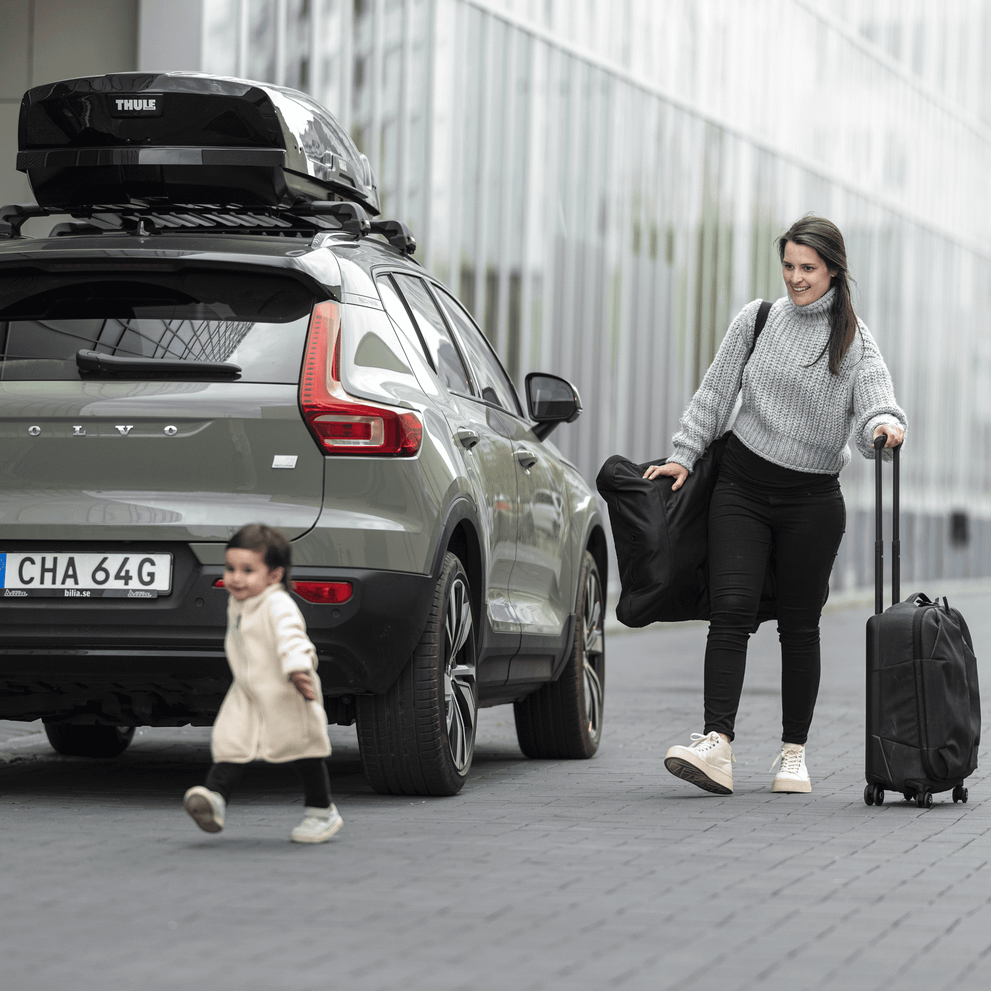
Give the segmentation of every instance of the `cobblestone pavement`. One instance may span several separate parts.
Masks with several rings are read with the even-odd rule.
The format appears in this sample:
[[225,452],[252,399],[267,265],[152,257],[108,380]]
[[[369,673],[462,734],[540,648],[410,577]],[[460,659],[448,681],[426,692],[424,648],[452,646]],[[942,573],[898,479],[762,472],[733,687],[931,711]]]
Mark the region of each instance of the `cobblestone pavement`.
[[[605,989],[788,989],[977,989],[986,986],[991,940],[991,793],[983,766],[970,780],[970,804],[954,805],[945,794],[926,812],[899,800],[871,809],[862,802],[864,608],[847,608],[824,618],[824,679],[810,749],[813,795],[772,795],[769,790],[779,717],[777,650],[773,631],[765,628],[754,640],[737,740],[736,795],[708,796],[664,772],[664,750],[700,728],[702,625],[662,628],[610,637],[605,737],[597,759],[583,762],[527,762],[516,747],[511,708],[484,711],[473,774],[458,798],[426,800],[375,796],[362,779],[353,730],[335,727],[330,778],[346,827],[331,844],[304,848],[286,841],[302,805],[291,773],[260,764],[248,775],[220,836],[201,834],[178,807],[184,788],[201,780],[208,762],[207,729],[143,730],[121,759],[100,762],[54,756],[36,724],[0,723],[0,891],[3,988],[17,989],[90,988],[355,989],[359,991]],[[979,656],[991,642],[991,593],[955,598],[972,622]]]

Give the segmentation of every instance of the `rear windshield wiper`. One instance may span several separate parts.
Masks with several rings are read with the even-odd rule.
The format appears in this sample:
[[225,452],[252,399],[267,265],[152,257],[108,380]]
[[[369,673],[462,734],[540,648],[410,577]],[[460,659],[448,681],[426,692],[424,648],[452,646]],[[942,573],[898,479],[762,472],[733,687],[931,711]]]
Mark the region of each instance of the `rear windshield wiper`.
[[242,367],[232,362],[206,361],[132,356],[110,355],[84,349],[76,352],[76,363],[81,373],[105,375],[134,375],[165,376],[220,377],[233,378],[240,377]]

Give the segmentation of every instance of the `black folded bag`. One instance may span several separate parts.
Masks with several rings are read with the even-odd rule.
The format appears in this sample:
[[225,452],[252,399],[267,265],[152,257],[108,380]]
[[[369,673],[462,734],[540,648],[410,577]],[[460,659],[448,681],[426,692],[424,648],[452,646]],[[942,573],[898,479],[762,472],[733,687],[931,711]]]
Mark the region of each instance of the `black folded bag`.
[[[620,572],[621,594],[616,611],[617,619],[628,627],[642,627],[657,621],[672,622],[710,618],[708,582],[708,509],[719,466],[729,433],[714,441],[696,463],[680,490],[672,492],[673,478],[665,475],[650,479],[642,477],[650,464],[665,464],[666,458],[637,464],[619,455],[608,458],[597,475],[596,487],[607,503]],[[775,616],[773,568],[767,568],[757,624]]]

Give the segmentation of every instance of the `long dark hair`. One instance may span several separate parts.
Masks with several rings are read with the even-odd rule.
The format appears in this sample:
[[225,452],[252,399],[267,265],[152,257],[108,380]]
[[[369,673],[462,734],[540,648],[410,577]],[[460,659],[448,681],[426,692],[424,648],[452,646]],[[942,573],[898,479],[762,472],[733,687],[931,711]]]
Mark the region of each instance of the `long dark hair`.
[[830,314],[830,334],[826,345],[816,361],[828,352],[828,368],[833,375],[838,374],[841,363],[857,332],[858,324],[851,298],[850,287],[851,278],[848,272],[844,239],[836,225],[824,218],[809,214],[796,221],[778,240],[777,244],[780,258],[783,264],[786,244],[790,242],[811,248],[816,251],[829,270],[836,271],[830,282],[835,292]]

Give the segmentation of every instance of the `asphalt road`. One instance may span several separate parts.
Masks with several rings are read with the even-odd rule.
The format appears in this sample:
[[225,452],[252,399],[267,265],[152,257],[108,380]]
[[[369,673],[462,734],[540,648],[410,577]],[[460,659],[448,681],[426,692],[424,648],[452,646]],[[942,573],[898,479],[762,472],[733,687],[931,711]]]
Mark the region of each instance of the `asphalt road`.
[[[609,636],[605,735],[598,757],[584,762],[528,762],[517,748],[510,707],[482,713],[474,771],[456,798],[428,800],[374,796],[362,779],[353,729],[334,728],[330,778],[345,827],[332,843],[311,848],[288,843],[288,833],[302,813],[293,775],[264,764],[252,768],[219,836],[199,832],[179,807],[184,788],[201,781],[208,762],[207,729],[142,730],[122,758],[101,762],[55,756],[35,725],[0,723],[0,951],[0,986],[7,989],[315,989],[468,991],[547,989],[900,989],[985,988],[991,945],[991,793],[983,765],[970,781],[970,803],[955,806],[944,793],[926,812],[899,800],[869,809],[863,801],[863,608],[847,608],[824,617],[824,681],[809,750],[811,796],[772,795],[769,788],[779,732],[777,644],[767,627],[755,639],[737,734],[734,796],[710,796],[667,774],[661,761],[667,747],[700,729],[702,625]],[[973,626],[979,657],[991,642],[991,592],[956,596]]]

